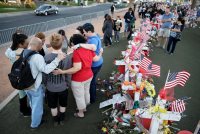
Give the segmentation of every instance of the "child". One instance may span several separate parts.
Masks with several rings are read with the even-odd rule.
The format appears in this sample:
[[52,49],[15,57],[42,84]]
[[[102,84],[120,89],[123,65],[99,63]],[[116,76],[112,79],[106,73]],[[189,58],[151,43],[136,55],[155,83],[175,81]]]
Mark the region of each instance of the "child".
[[119,36],[122,25],[122,21],[120,17],[121,16],[117,16],[117,18],[118,19],[114,20],[114,27],[113,28],[114,32],[114,36],[115,42],[119,42],[119,38],[121,38]]

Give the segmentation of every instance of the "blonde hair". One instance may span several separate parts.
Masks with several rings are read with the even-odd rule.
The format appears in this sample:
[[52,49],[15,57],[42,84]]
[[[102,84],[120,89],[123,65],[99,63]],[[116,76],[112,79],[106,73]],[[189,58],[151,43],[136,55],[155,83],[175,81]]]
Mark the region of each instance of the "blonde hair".
[[37,37],[41,39],[41,40],[44,39],[45,39],[45,34],[43,32],[40,32],[36,33],[35,37]]
[[34,37],[30,40],[29,45],[31,46],[42,45],[42,43],[41,39],[37,37]]
[[50,40],[50,44],[53,49],[58,50],[62,47],[62,42],[63,40],[61,35],[56,33],[52,35],[51,34]]

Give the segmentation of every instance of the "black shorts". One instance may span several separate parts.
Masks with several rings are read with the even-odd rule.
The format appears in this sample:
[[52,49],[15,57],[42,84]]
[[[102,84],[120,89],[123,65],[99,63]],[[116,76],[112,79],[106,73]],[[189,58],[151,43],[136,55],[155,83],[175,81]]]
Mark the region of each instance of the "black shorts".
[[64,107],[68,106],[67,105],[68,94],[68,90],[67,90],[60,92],[52,92],[47,90],[47,96],[48,106],[51,108],[57,108],[59,103],[59,106]]

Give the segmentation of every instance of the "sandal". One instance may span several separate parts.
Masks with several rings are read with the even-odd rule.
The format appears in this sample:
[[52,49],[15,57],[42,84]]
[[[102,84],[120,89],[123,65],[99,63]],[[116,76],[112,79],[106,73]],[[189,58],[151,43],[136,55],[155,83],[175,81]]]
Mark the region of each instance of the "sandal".
[[79,113],[74,113],[74,116],[77,118],[84,118],[84,116],[82,117],[77,114]]

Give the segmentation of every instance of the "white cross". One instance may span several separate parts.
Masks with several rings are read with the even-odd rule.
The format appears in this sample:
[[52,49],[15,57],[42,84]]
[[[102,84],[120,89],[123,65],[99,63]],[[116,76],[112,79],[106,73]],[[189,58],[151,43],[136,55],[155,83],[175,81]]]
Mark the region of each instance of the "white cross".
[[126,101],[126,99],[123,95],[122,97],[121,94],[116,94],[112,96],[114,97],[113,98],[103,102],[101,102],[99,108],[102,108],[112,104],[113,106],[113,108],[116,103],[120,103]]
[[[116,60],[115,63],[115,65],[124,65],[125,67],[125,81],[130,81],[129,78],[129,70],[130,72],[128,65],[128,64],[126,64],[124,60]],[[140,93],[139,92],[135,92],[134,95],[134,101],[139,101],[140,95]],[[127,89],[131,90],[130,86],[127,86],[123,85],[122,88],[124,90],[129,90]],[[130,64],[131,65],[135,65],[133,66],[138,65],[138,61],[132,61]],[[126,56],[126,52],[124,51],[122,51],[122,55],[125,56]],[[127,58],[126,61],[128,63],[130,62],[129,58]]]
[[[157,134],[159,129],[160,124],[162,124],[164,120],[179,121],[180,121],[181,117],[180,113],[176,112],[168,111],[165,113],[160,113],[159,111],[155,113],[153,113],[153,114],[148,111],[150,110],[138,109],[137,114],[138,115],[140,116],[138,117],[152,119],[151,122],[150,128],[149,130],[150,134]],[[160,99],[159,95],[156,103],[156,104],[163,108],[166,103],[166,101],[161,99]]]

